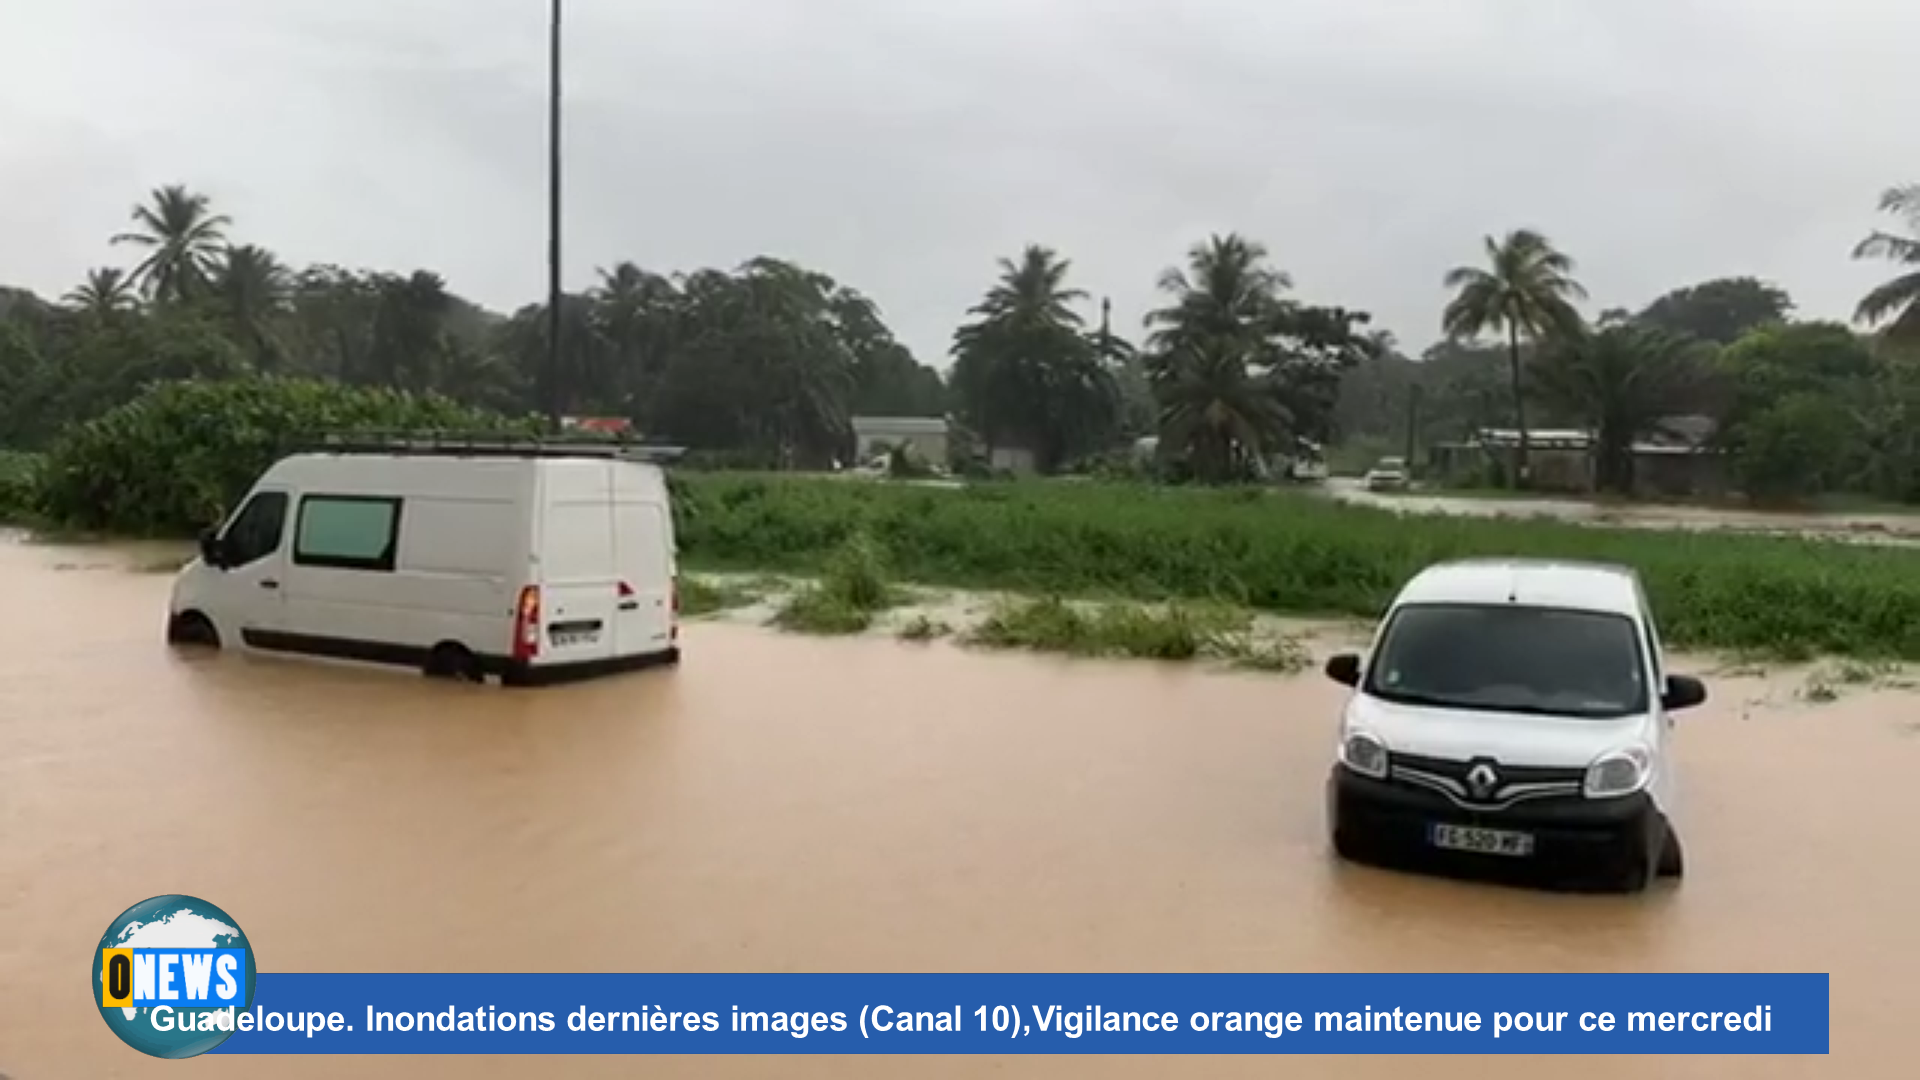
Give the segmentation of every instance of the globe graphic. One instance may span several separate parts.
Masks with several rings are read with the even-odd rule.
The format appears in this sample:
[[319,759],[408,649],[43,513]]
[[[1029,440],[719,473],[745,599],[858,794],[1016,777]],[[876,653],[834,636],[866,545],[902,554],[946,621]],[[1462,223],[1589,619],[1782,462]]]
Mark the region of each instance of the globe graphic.
[[[239,948],[247,950],[241,1007],[251,1006],[255,990],[256,970],[250,943],[235,919],[208,901],[184,895],[166,895],[145,900],[124,912],[107,928],[93,958],[91,981],[94,1002],[102,1000],[103,951],[110,948]],[[148,1008],[102,1007],[101,1016],[120,1039],[145,1054],[164,1059],[190,1058],[216,1048],[231,1035],[230,1031],[155,1030]],[[186,1019],[203,1010],[176,1009],[173,1019]]]

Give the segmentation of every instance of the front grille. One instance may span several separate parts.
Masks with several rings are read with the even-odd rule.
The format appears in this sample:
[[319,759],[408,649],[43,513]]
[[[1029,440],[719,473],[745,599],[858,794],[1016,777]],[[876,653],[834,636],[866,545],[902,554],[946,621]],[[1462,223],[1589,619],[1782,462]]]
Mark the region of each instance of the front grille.
[[[1440,793],[1460,807],[1475,810],[1499,810],[1520,802],[1548,799],[1581,798],[1586,769],[1580,768],[1505,765],[1488,756],[1465,761],[1395,752],[1389,755],[1389,779],[1396,783]],[[1492,785],[1482,790],[1474,784],[1475,772],[1484,765],[1495,778]]]
[[1390,763],[1395,766],[1405,766],[1463,781],[1476,763],[1485,762],[1495,769],[1503,783],[1523,783],[1584,782],[1586,768],[1523,766],[1504,764],[1491,757],[1463,761],[1394,752],[1390,754]]

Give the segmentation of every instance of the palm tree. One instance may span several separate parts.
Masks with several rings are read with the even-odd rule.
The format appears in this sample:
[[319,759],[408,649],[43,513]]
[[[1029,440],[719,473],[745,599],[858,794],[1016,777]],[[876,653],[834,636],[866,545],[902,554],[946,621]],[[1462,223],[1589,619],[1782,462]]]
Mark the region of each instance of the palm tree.
[[271,252],[254,245],[242,245],[229,250],[217,270],[212,289],[220,298],[239,337],[250,344],[254,362],[258,370],[271,371],[278,367],[280,348],[272,322],[287,311],[292,288],[292,276]]
[[1484,238],[1488,268],[1460,266],[1445,274],[1444,285],[1457,293],[1443,312],[1443,327],[1450,337],[1470,340],[1489,330],[1503,330],[1507,339],[1511,387],[1518,440],[1515,477],[1523,487],[1528,480],[1528,441],[1520,353],[1522,337],[1537,345],[1552,336],[1578,334],[1581,323],[1573,301],[1587,297],[1584,289],[1572,276],[1574,260],[1553,247],[1546,237],[1530,229],[1519,229],[1498,240],[1491,236]]
[[642,269],[631,261],[621,261],[610,270],[600,269],[600,284],[589,293],[595,327],[607,344],[612,369],[594,373],[594,398],[609,404],[617,402],[635,414],[653,391],[672,348],[680,294],[671,279]]
[[998,261],[1000,276],[996,283],[970,311],[981,319],[960,330],[959,337],[1015,326],[1027,329],[1081,328],[1084,321],[1073,305],[1088,298],[1083,290],[1066,287],[1065,283],[1072,261],[1061,258],[1054,250],[1041,245],[1028,245],[1018,262],[1003,258]]
[[1705,386],[1712,346],[1679,334],[1629,320],[1614,320],[1602,325],[1595,333],[1559,343],[1543,355],[1538,369],[1541,394],[1550,403],[1589,426],[1595,435],[1595,481],[1600,490],[1625,494],[1633,491],[1633,442],[1660,429],[1662,419],[1682,410],[1681,404]]
[[1187,269],[1170,268],[1162,272],[1157,286],[1175,302],[1148,314],[1147,326],[1158,328],[1148,337],[1149,348],[1167,353],[1185,344],[1231,345],[1251,361],[1259,350],[1284,304],[1279,295],[1293,285],[1286,273],[1266,265],[1267,248],[1236,234],[1214,237],[1189,249]]
[[1119,419],[1119,394],[1112,374],[1101,360],[1094,337],[1084,333],[1084,319],[1074,305],[1088,298],[1083,291],[1065,284],[1072,264],[1044,245],[1028,245],[1018,260],[999,259],[1000,277],[968,314],[975,317],[955,331],[953,381],[965,420],[991,444],[1017,444],[1031,452],[1040,471],[1052,471],[1077,453],[1097,447],[1112,434]]
[[124,271],[118,268],[108,267],[88,270],[86,282],[69,291],[63,299],[65,303],[97,318],[105,318],[137,308],[137,297],[131,284]]
[[417,270],[406,276],[382,275],[376,279],[375,287],[378,299],[374,314],[368,360],[372,382],[387,386],[419,391],[434,389],[448,348],[445,320],[452,303],[443,279],[433,271]]
[[729,457],[761,467],[813,467],[843,457],[853,438],[847,405],[853,390],[854,355],[837,331],[836,308],[846,293],[829,277],[777,259],[759,257],[732,271],[700,270],[677,281],[677,335],[644,417],[649,434],[701,449],[724,450]]
[[1156,371],[1152,386],[1160,407],[1159,432],[1162,447],[1185,455],[1196,477],[1205,480],[1218,480],[1241,474],[1261,453],[1278,448],[1292,421],[1269,376],[1254,373],[1237,357],[1225,351],[1198,351],[1171,355]]
[[376,283],[370,276],[325,263],[303,268],[292,281],[292,333],[298,343],[291,353],[299,362],[302,373],[349,382],[365,381],[370,366],[367,360],[379,295]]
[[1254,462],[1285,447],[1294,420],[1282,401],[1274,370],[1282,358],[1274,338],[1289,305],[1279,295],[1292,284],[1284,273],[1267,265],[1265,247],[1235,234],[1213,237],[1189,250],[1187,269],[1170,269],[1161,274],[1160,288],[1172,298],[1172,303],[1147,315],[1148,375],[1160,408],[1161,445],[1165,451],[1185,454],[1197,477],[1215,482],[1245,471]]
[[[1874,324],[1892,317],[1885,330],[1891,338],[1920,339],[1920,269],[1914,269],[1876,287],[1860,301],[1855,316],[1857,321]],[[1920,266],[1920,238],[1896,235],[1876,230],[1854,248],[1853,258],[1883,258],[1905,266]],[[1909,184],[1884,191],[1879,204],[1880,212],[1900,214],[1912,232],[1920,235],[1920,184]]]
[[684,280],[681,290],[687,304],[685,348],[663,380],[653,420],[667,431],[702,429],[706,445],[731,443],[780,468],[807,467],[832,461],[853,439],[847,403],[853,390],[854,356],[836,330],[835,301],[845,293],[832,278],[779,259],[763,257],[746,262],[732,275],[706,270]]
[[208,197],[188,191],[183,185],[167,185],[152,191],[149,204],[136,206],[131,215],[140,230],[113,236],[111,243],[131,243],[150,252],[133,271],[130,279],[140,286],[149,298],[162,302],[179,301],[200,291],[208,282],[225,244],[224,229],[232,223],[228,217],[210,213]]

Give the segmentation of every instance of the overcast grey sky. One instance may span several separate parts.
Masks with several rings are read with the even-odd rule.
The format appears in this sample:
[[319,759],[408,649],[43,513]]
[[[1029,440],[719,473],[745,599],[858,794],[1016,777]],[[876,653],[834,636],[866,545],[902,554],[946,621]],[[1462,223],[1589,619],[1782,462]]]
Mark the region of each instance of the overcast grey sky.
[[[996,258],[1041,241],[1072,258],[1078,286],[1113,297],[1118,327],[1134,331],[1158,273],[1210,230],[1240,230],[1266,243],[1306,300],[1365,308],[1412,350],[1436,337],[1445,268],[1477,257],[1483,233],[1533,225],[1574,255],[1598,308],[1640,305],[1672,285],[1747,272],[1787,286],[1807,315],[1843,316],[1886,268],[1848,259],[1886,185],[1920,179],[1920,80],[1913,75],[1920,6],[1911,0],[926,0],[568,0],[566,277],[571,288],[622,257],[660,271],[736,263],[761,252],[800,261],[867,292],[922,360],[944,364],[950,330],[991,279]],[[440,270],[457,292],[504,310],[544,294],[544,0],[0,0],[0,280],[58,296],[92,266],[127,262],[106,240],[149,187],[184,181],[236,219],[233,238],[268,245],[289,261]]]

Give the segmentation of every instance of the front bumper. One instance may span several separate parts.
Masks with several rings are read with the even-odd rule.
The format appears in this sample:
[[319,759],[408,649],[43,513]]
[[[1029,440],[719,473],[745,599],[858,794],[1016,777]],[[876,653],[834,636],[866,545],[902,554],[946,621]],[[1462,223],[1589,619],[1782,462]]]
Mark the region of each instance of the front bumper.
[[[1362,776],[1336,764],[1327,783],[1328,817],[1339,849],[1374,860],[1511,875],[1542,876],[1583,881],[1613,881],[1656,858],[1666,842],[1668,823],[1651,797],[1644,792],[1614,799],[1594,800],[1570,798],[1525,802],[1500,811],[1473,811],[1457,805],[1440,793]],[[1453,851],[1434,847],[1429,836],[1434,823],[1524,832],[1535,837],[1532,854],[1520,857]]]

